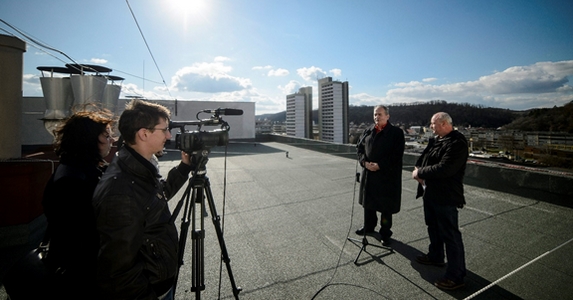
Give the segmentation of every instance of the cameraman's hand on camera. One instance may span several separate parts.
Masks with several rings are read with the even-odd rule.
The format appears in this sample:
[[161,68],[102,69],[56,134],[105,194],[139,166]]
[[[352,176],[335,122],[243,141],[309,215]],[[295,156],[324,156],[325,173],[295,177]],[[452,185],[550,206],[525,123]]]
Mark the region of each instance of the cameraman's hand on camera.
[[186,164],[190,166],[191,166],[191,158],[185,151],[181,151],[181,159],[182,163]]

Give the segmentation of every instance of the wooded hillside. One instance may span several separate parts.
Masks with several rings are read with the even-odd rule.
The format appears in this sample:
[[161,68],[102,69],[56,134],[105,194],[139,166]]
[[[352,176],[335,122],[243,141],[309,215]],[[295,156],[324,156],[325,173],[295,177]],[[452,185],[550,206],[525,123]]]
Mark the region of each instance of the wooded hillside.
[[[520,111],[513,111],[508,109],[490,108],[468,104],[449,103],[441,100],[437,100],[422,103],[404,104],[394,104],[389,106],[390,114],[390,120],[393,124],[409,126],[428,126],[432,115],[437,112],[442,111],[448,112],[452,117],[456,126],[466,126],[490,128],[497,128],[510,123],[519,118],[528,114],[528,112]],[[355,124],[368,123],[373,123],[373,110],[374,106],[349,106],[349,121]],[[274,122],[284,122],[286,119],[286,111],[275,114],[270,114],[257,116],[257,119],[268,119]],[[318,110],[313,110],[313,119],[317,124],[318,120]]]

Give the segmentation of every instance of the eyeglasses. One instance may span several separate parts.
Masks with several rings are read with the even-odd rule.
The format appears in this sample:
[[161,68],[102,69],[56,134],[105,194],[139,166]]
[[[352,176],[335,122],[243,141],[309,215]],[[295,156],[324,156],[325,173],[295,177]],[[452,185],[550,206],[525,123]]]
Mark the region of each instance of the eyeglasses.
[[156,130],[160,130],[161,131],[165,134],[169,129],[169,127],[165,127],[167,128],[147,128],[147,129],[152,131]]

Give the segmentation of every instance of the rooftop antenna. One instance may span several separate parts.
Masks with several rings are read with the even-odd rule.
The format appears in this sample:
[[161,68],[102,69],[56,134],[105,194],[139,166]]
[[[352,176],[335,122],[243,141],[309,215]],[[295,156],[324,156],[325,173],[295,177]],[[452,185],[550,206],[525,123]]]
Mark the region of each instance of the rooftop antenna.
[[145,60],[143,60],[143,64],[142,79],[142,90],[144,93],[145,87]]

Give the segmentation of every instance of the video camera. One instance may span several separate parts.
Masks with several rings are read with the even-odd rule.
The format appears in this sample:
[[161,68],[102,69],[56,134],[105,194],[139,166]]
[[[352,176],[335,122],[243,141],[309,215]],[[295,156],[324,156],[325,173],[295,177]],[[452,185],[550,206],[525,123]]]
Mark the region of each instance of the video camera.
[[[178,128],[181,130],[176,135],[175,144],[178,149],[190,154],[202,150],[208,150],[213,147],[218,146],[224,146],[228,144],[228,132],[230,128],[229,124],[222,119],[221,115],[242,115],[243,111],[239,109],[223,108],[219,108],[214,110],[202,110],[197,113],[197,120],[193,121],[170,121],[169,125],[169,129]],[[201,130],[202,126],[215,126],[220,124],[221,128],[210,131]],[[213,113],[210,119],[199,119],[199,113]],[[197,130],[193,131],[186,131],[184,127],[188,125],[197,125]]]

